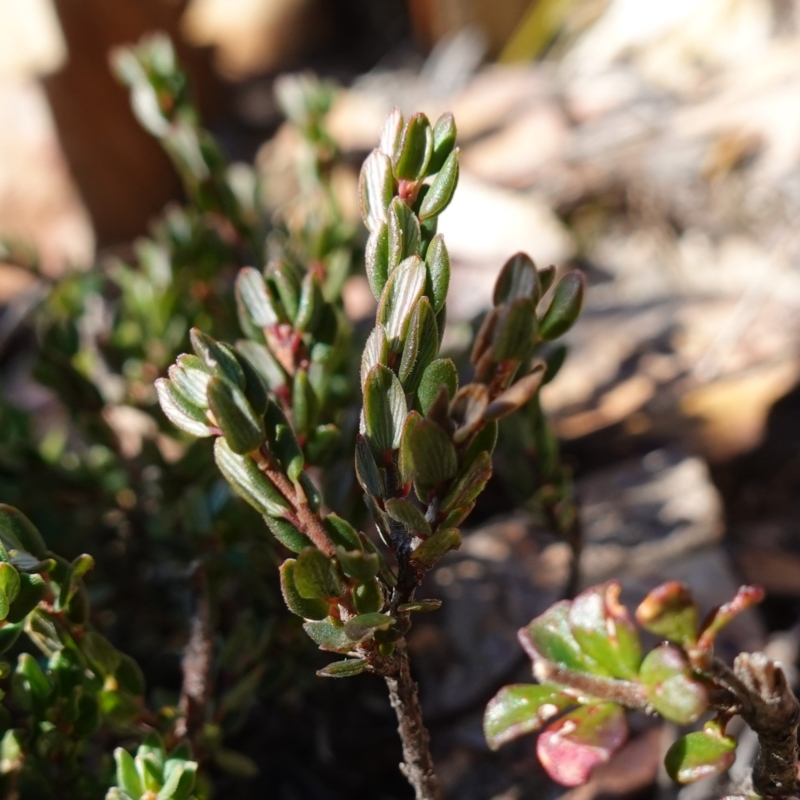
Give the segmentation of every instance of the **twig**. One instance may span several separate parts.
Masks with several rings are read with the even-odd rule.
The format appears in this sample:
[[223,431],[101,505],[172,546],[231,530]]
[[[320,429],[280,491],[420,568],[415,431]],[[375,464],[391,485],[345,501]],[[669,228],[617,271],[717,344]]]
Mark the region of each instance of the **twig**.
[[402,744],[404,762],[399,767],[415,791],[416,800],[441,800],[441,787],[434,766],[429,745],[429,734],[424,724],[418,694],[418,687],[411,676],[406,640],[401,638],[396,644],[395,657],[396,671],[385,676],[390,696],[390,702],[396,713],[398,721],[398,730]]
[[210,605],[207,576],[204,566],[197,564],[192,579],[196,600],[195,610],[192,618],[190,634],[184,653],[182,663],[183,680],[181,690],[180,703],[181,717],[176,726],[176,735],[181,738],[187,737],[191,740],[199,733],[206,721],[206,713],[212,690],[211,681],[213,646],[210,616]]
[[762,652],[752,654],[742,653],[735,659],[733,672],[747,692],[745,696],[739,698],[742,703],[742,717],[758,736],[759,746],[753,769],[753,786],[758,794],[770,798],[784,798],[796,793],[798,789],[797,763],[799,754],[797,734],[800,721],[800,705],[788,685],[782,669]]

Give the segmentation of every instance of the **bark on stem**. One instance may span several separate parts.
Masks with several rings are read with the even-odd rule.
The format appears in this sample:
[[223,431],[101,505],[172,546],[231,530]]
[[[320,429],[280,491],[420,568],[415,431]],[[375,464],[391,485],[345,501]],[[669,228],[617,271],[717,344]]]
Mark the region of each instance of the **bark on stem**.
[[406,641],[402,639],[397,643],[395,652],[397,671],[384,677],[389,690],[390,702],[396,713],[398,721],[398,730],[402,744],[404,762],[400,766],[401,771],[414,789],[416,800],[442,800],[441,787],[434,766],[429,744],[429,734],[423,720],[417,685],[411,676]]

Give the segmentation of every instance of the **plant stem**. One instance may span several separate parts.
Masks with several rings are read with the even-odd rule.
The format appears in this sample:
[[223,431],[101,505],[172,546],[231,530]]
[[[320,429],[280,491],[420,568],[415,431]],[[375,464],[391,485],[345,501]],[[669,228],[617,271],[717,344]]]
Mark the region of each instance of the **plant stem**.
[[398,730],[402,744],[404,762],[399,767],[415,791],[416,800],[440,800],[442,795],[439,780],[436,774],[429,746],[429,734],[423,720],[417,685],[411,676],[406,640],[401,638],[397,643],[395,653],[396,671],[384,676],[389,690],[390,702],[396,713],[398,721]]
[[759,746],[754,765],[752,777],[754,790],[760,795],[769,798],[782,798],[794,795],[798,789],[797,765],[799,752],[797,734],[800,721],[800,704],[790,689],[780,666],[771,660],[763,653],[742,653],[735,659],[733,672],[740,683],[736,695],[742,705],[741,716],[758,736]]
[[212,690],[211,674],[213,657],[213,634],[211,626],[210,602],[207,576],[203,564],[197,564],[192,580],[194,585],[196,605],[192,619],[189,640],[185,648],[182,664],[183,678],[180,700],[181,718],[176,726],[176,734],[181,738],[185,736],[193,739],[201,730],[206,721],[206,714]]

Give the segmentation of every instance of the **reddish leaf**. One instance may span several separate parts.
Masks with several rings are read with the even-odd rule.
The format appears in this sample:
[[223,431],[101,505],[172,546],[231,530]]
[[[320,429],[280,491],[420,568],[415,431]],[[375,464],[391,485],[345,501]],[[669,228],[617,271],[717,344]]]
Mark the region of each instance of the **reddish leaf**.
[[627,737],[627,726],[622,708],[614,704],[602,704],[594,706],[584,706],[566,715],[546,728],[539,737],[537,743],[537,754],[548,775],[557,782],[566,786],[579,786],[586,782],[595,768],[609,761],[611,757],[624,743]]

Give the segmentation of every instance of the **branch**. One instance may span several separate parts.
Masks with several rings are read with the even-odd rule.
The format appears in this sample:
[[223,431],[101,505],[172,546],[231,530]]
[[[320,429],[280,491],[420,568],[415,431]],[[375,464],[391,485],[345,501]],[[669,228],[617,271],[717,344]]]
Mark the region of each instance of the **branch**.
[[437,778],[429,745],[429,735],[423,721],[417,686],[411,676],[406,640],[402,639],[397,642],[395,652],[397,669],[394,673],[384,676],[389,690],[390,702],[396,713],[398,721],[398,730],[402,743],[404,763],[400,764],[400,769],[414,789],[416,800],[441,800],[441,787]]
[[800,705],[788,685],[782,669],[761,652],[752,654],[742,653],[734,661],[734,673],[747,692],[746,696],[739,698],[742,703],[742,716],[745,721],[758,736],[759,748],[753,768],[753,787],[761,795],[768,798],[788,797],[798,791],[797,763],[799,754],[797,734],[800,721]]
[[182,663],[183,679],[180,700],[180,708],[182,715],[176,726],[176,735],[181,738],[187,737],[191,739],[201,730],[206,720],[206,713],[212,690],[211,681],[213,646],[210,616],[210,603],[206,571],[203,565],[197,565],[192,578],[196,600],[195,612],[192,618],[190,634],[184,653]]

